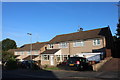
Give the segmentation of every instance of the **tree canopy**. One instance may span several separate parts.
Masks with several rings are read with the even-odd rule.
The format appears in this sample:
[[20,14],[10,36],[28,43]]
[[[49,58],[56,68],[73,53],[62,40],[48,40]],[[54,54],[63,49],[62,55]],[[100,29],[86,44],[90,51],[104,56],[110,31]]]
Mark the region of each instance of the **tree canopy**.
[[8,51],[10,49],[16,49],[17,47],[16,42],[15,41],[8,38],[3,40],[2,41],[2,50],[4,51]]
[[119,40],[120,38],[120,19],[118,20],[119,22],[117,25],[117,30],[116,28],[117,33],[116,34]]

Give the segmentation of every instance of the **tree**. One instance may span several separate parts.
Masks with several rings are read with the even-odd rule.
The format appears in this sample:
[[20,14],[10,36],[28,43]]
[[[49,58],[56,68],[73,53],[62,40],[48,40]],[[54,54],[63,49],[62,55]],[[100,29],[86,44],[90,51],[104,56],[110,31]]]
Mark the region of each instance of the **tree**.
[[2,41],[2,50],[4,51],[8,51],[10,49],[16,49],[17,47],[16,42],[15,41],[8,38],[3,40]]
[[119,55],[120,49],[120,18],[118,21],[116,32],[117,31],[116,35],[113,37],[114,41],[114,45],[113,54],[114,52],[113,57],[115,57],[120,58],[120,53]]
[[14,58],[15,60],[15,56],[12,54],[6,51],[2,51],[2,61],[4,62],[10,60],[8,59],[13,59]]
[[117,31],[116,35],[118,38],[119,40],[120,38],[120,19],[118,20],[119,22],[117,25],[117,27],[116,31]]

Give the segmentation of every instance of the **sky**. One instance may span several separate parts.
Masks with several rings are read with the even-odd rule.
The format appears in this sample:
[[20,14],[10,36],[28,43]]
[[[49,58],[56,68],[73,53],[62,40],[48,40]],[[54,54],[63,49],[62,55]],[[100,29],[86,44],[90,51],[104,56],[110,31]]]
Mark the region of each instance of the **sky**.
[[[8,38],[9,38],[16,41],[18,47],[22,46],[22,45],[31,43],[30,38],[32,38],[32,43],[39,42],[43,42],[51,40],[51,39],[57,35],[70,33],[77,32],[77,29],[79,29],[79,27],[82,27],[84,31],[93,29],[106,27],[109,25],[110,28],[113,35],[115,35],[116,31],[116,27],[118,22],[118,7],[116,6],[117,2],[3,2],[2,5],[2,40]],[[27,35],[27,33],[31,33],[33,35]]]

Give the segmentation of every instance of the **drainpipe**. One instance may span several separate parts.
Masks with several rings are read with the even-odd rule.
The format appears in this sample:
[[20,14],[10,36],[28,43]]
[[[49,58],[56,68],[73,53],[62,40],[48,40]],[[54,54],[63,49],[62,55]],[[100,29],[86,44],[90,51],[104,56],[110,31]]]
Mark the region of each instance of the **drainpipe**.
[[[103,39],[102,43],[103,41],[103,47],[106,54],[104,42],[105,38],[103,36],[102,41]],[[106,55],[107,54],[104,55],[103,53],[104,58]]]
[[102,38],[103,42],[102,40],[103,44],[103,47],[105,47],[104,44],[104,37]]

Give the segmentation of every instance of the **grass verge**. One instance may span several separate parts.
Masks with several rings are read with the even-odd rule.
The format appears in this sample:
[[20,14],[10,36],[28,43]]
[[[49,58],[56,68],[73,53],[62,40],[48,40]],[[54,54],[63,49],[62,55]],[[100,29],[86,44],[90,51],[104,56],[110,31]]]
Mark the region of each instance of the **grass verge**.
[[62,70],[60,68],[56,67],[49,67],[45,68],[45,70]]

